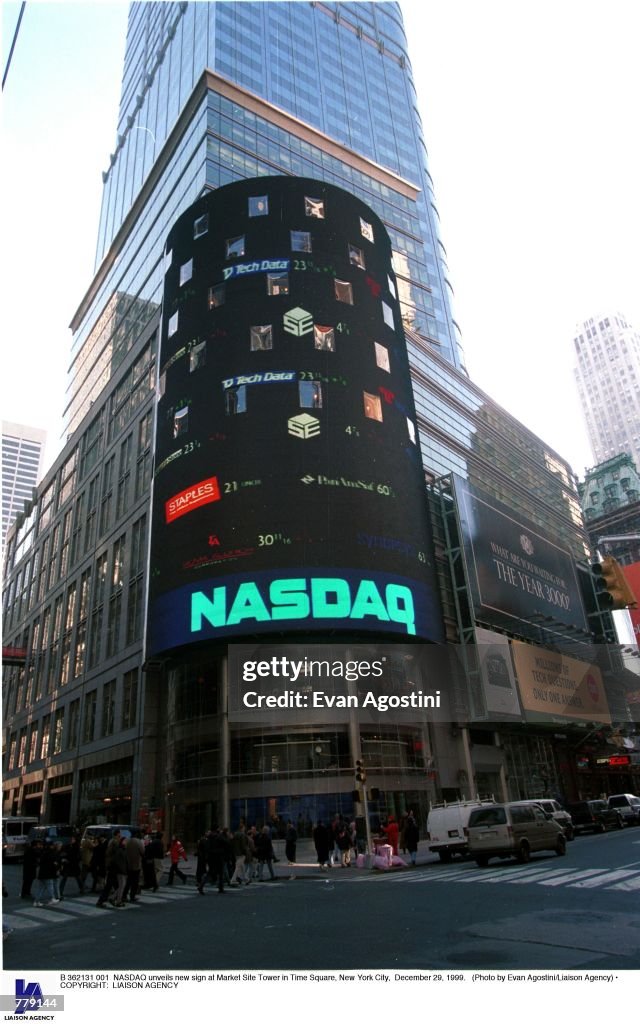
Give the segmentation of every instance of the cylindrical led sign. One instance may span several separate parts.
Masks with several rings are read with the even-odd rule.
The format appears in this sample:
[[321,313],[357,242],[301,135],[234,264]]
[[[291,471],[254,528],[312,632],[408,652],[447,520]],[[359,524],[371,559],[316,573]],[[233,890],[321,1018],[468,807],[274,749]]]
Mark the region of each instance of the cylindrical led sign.
[[436,588],[414,404],[388,235],[381,221],[364,203],[339,188],[311,179],[273,177],[238,182],[204,196],[178,219],[167,241],[154,473],[148,653],[157,654],[193,642],[276,633],[370,632],[442,640],[442,620]]

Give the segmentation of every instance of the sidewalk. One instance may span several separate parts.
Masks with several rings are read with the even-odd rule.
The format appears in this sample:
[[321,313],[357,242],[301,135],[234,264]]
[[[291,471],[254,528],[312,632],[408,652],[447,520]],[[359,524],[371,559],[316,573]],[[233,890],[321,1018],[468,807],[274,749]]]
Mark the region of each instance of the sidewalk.
[[[293,876],[302,878],[322,875],[326,877],[327,872],[320,869],[317,861],[315,848],[311,839],[298,840],[296,847],[296,861],[295,865],[289,865],[285,856],[285,841],[274,839],[273,846],[278,861],[274,865],[274,872],[278,878],[289,878]],[[422,867],[426,865],[439,863],[439,856],[429,851],[427,841],[419,842],[417,857],[417,866]],[[191,879],[195,881],[196,861],[195,855],[190,853],[187,863],[180,861],[180,869]],[[358,874],[369,873],[375,869],[357,868],[353,862],[352,868],[346,871],[346,876]],[[165,857],[165,872],[161,884],[165,885],[169,867],[169,860]],[[410,865],[410,855],[404,856],[400,850],[400,856]],[[391,871],[403,871],[406,869],[398,867]],[[328,871],[336,871],[341,869],[337,866]],[[180,885],[178,879],[175,884]]]

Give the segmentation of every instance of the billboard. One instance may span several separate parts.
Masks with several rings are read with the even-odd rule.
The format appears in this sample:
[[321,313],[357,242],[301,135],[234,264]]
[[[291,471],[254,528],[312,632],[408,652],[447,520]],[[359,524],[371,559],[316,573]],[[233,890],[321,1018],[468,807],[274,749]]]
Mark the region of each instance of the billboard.
[[466,481],[456,477],[454,490],[470,589],[476,616],[507,626],[507,620],[533,621],[547,619],[582,630],[587,627],[572,555],[543,533],[541,529],[486,495]]
[[477,627],[475,631],[479,671],[481,679],[485,706],[489,718],[499,719],[508,718],[521,718],[521,712],[510,653],[508,636]]
[[412,390],[388,235],[379,217],[355,197],[324,182],[289,177],[244,180],[204,196],[178,219],[167,241],[153,494],[148,653],[155,654],[199,641],[301,631],[372,632],[439,641],[443,635]]
[[600,669],[596,665],[519,641],[510,641],[522,707],[526,721],[573,720],[611,724],[611,718]]

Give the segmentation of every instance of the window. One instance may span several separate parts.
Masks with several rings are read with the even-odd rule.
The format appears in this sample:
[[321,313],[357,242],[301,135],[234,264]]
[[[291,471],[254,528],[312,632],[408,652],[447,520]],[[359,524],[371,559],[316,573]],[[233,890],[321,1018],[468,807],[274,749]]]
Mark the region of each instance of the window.
[[206,365],[206,342],[201,342],[193,345],[189,352],[189,372],[192,373]]
[[40,759],[44,759],[48,757],[49,750],[51,715],[47,713],[43,719],[40,750]]
[[320,382],[316,381],[301,381],[299,384],[299,403],[301,407],[318,409],[322,408],[323,403],[322,396],[322,386]]
[[177,310],[169,319],[168,324],[168,337],[172,337],[176,333],[178,329],[178,323],[179,315]]
[[387,274],[388,289],[393,298],[397,300],[397,295],[395,286],[394,282],[391,277]]
[[363,250],[349,243],[348,248],[348,254],[350,263],[355,266],[361,269],[366,270]]
[[268,196],[263,196],[248,197],[248,213],[249,217],[256,217],[268,215],[269,209]]
[[64,707],[56,709],[54,723],[53,746],[53,754],[55,755],[62,752],[62,742],[64,726]]
[[102,737],[111,735],[114,731],[115,719],[116,680],[112,680],[104,684],[103,689],[102,714]]
[[269,273],[267,276],[267,294],[271,296],[284,295],[289,295],[289,278],[287,273]]
[[75,699],[69,706],[69,720],[67,742],[67,749],[72,750],[76,748],[78,744],[79,732],[80,706],[80,699]]
[[250,345],[251,351],[271,350],[273,347],[273,334],[272,325],[264,325],[260,326],[250,326]]
[[305,215],[308,217],[314,217],[320,219],[325,219],[325,208],[324,201],[321,199],[305,196],[304,202],[305,206]]
[[208,232],[208,214],[205,214],[194,221],[194,239],[200,238]]
[[245,255],[245,235],[226,240],[226,258],[228,259],[237,257],[241,257]]
[[138,444],[134,496],[135,500],[139,499],[149,486],[151,471],[151,444],[152,422],[152,411],[150,410],[140,420],[138,426]]
[[352,305],[354,304],[352,283],[351,282],[334,279],[334,289],[335,297],[338,301]]
[[171,249],[165,253],[163,265],[163,271],[165,275],[172,264],[172,258],[173,254]]
[[83,735],[83,742],[88,743],[93,742],[95,735],[95,727],[97,700],[97,688],[86,694],[84,708]]
[[209,288],[208,297],[208,301],[209,309],[217,308],[225,304],[225,284],[219,284]]
[[120,447],[119,466],[119,475],[116,506],[116,519],[119,519],[125,512],[129,504],[128,498],[133,442],[133,433],[130,433],[122,443]]
[[314,345],[315,349],[335,352],[335,333],[333,327],[318,325],[314,325]]
[[393,314],[391,307],[383,301],[382,304],[382,309],[383,317],[384,321],[390,328],[395,329]]
[[38,723],[36,722],[31,724],[30,730],[29,743],[28,762],[31,763],[37,759],[38,753]]
[[135,725],[137,717],[138,670],[134,669],[125,673],[123,679],[123,690],[122,713],[121,728],[124,730],[130,728]]
[[293,251],[312,253],[312,246],[311,235],[309,232],[299,231],[290,231],[291,249]]
[[414,445],[417,443],[416,438],[416,430],[415,425],[411,419],[407,418],[407,425],[409,436],[411,441]]
[[18,760],[17,767],[22,769],[25,765],[25,762],[27,746],[27,728],[23,727],[20,731],[18,749]]
[[363,218],[360,218],[360,228],[362,236],[370,242],[374,242],[374,235],[372,225],[364,220]]
[[180,267],[179,280],[179,285],[182,286],[192,278],[193,274],[193,260],[191,259]]
[[390,372],[390,368],[389,353],[387,348],[376,341],[374,344],[376,361],[377,366],[387,372]]
[[102,497],[100,515],[100,535],[103,535],[109,528],[112,522],[113,500],[113,486],[115,471],[115,454],[105,462],[103,476]]
[[189,411],[188,407],[183,407],[174,413],[173,426],[173,437],[177,438],[187,433],[188,429],[188,415]]
[[229,388],[225,392],[225,411],[227,415],[233,415],[246,412],[246,385],[241,385]]
[[365,392],[363,393],[364,401],[364,412],[366,417],[382,422],[383,420],[381,401],[380,397]]

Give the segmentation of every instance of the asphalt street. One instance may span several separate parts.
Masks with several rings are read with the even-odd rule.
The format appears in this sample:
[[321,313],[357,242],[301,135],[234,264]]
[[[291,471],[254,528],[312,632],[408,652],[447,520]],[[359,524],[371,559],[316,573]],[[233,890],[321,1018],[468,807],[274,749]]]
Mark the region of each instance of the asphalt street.
[[419,866],[385,873],[353,868],[322,871],[309,862],[291,868],[281,861],[276,865],[277,879],[219,893],[213,888],[200,897],[192,881],[143,896],[140,904],[104,911],[95,907],[95,897],[76,895],[73,879],[68,882],[65,902],[37,909],[19,896],[21,869],[18,865],[5,866],[4,877],[10,894],[3,907],[3,922],[13,929],[3,944],[4,970],[191,970],[210,969],[283,970],[428,969],[637,970],[640,966],[640,828],[628,828],[621,832],[579,837],[568,845],[567,857],[539,853],[525,866],[512,861],[494,861],[483,870],[467,859],[444,865],[423,850]]

